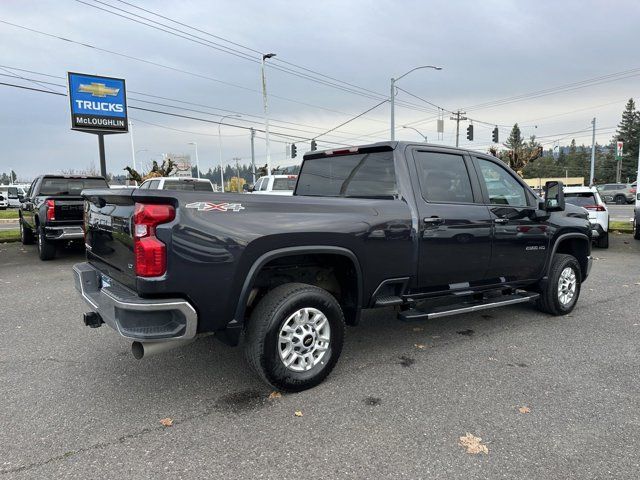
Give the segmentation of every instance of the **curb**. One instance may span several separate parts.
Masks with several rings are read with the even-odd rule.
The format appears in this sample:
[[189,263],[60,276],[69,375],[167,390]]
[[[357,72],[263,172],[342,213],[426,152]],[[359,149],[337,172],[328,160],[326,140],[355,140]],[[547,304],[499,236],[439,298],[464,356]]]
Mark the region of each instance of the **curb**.
[[4,224],[17,223],[19,222],[19,218],[14,218],[16,219],[0,219],[0,224]]

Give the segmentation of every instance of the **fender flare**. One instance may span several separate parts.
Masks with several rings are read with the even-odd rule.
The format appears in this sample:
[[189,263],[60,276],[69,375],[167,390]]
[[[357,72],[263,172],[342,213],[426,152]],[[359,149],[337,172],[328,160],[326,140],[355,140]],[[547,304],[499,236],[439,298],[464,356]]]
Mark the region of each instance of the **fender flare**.
[[[557,251],[560,244],[564,241],[568,239],[576,238],[582,240],[587,243],[588,248],[590,244],[590,239],[586,234],[577,232],[572,232],[570,233],[566,233],[558,236],[553,245],[552,251],[547,260],[544,271],[544,278],[547,279],[548,278],[552,260]],[[583,276],[586,276],[586,272],[583,272]],[[580,261],[580,259],[577,260]]]
[[316,245],[318,246],[303,246],[289,247],[273,250],[265,253],[258,258],[251,266],[243,284],[238,300],[235,311],[234,319],[229,323],[228,328],[234,325],[237,327],[242,326],[247,302],[253,285],[262,267],[274,259],[293,255],[308,254],[336,254],[348,258],[353,264],[356,270],[357,280],[357,303],[356,307],[358,312],[362,309],[362,304],[363,288],[362,281],[362,273],[359,261],[355,254],[350,250],[344,247]]

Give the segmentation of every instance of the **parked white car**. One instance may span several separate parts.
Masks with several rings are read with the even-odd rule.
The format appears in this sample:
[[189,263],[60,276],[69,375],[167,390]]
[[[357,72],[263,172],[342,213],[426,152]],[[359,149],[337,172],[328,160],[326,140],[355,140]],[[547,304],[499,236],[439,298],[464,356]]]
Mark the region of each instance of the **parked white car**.
[[157,177],[148,179],[141,184],[138,188],[143,189],[172,190],[204,191],[213,192],[214,190],[211,181],[207,179],[201,179],[189,177]]
[[249,193],[258,194],[283,195],[293,195],[297,179],[297,175],[268,175],[260,178],[253,187],[249,189]]
[[0,190],[0,210],[5,210],[9,207],[8,200],[8,195],[6,191]]
[[588,212],[590,221],[594,232],[594,241],[595,245],[601,248],[608,248],[609,244],[609,238],[608,234],[609,224],[609,212],[605,203],[601,198],[596,187],[564,187],[565,202],[573,204],[585,208]]

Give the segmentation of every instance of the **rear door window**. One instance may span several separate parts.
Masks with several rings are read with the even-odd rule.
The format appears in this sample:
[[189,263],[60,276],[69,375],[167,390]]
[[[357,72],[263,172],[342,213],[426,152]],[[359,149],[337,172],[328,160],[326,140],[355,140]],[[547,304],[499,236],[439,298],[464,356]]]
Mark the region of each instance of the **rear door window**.
[[414,155],[420,185],[423,198],[429,202],[454,203],[473,203],[473,195],[470,178],[462,155],[434,152],[417,151]]
[[277,191],[293,191],[295,187],[296,179],[295,177],[293,178],[275,178],[274,181],[272,190]]

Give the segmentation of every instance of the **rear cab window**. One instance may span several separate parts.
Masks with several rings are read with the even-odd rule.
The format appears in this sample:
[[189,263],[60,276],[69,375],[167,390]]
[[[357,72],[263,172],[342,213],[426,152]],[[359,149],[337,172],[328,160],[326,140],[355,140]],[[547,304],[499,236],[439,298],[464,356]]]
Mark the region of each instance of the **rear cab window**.
[[210,182],[194,181],[166,180],[164,183],[163,190],[186,191],[213,191],[212,187]]
[[107,182],[101,178],[66,178],[44,177],[40,185],[39,194],[42,195],[61,196],[66,195],[80,195],[81,191],[85,189],[97,189],[108,188]]
[[292,191],[295,189],[296,179],[298,177],[292,176],[294,177],[282,178],[275,178],[273,184],[272,191]]
[[330,155],[322,154],[312,155],[304,160],[298,179],[295,195],[307,196],[350,197],[361,198],[395,198],[398,193],[396,181],[393,150],[352,152],[346,151]]

